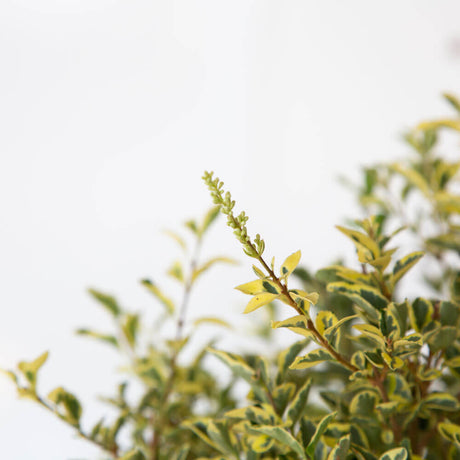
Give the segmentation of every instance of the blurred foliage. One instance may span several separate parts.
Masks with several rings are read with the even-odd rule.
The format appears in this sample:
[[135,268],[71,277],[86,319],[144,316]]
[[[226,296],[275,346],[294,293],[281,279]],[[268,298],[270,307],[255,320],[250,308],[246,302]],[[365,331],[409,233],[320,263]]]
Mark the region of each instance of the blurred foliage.
[[[454,118],[422,123],[404,137],[413,152],[407,160],[364,168],[362,184],[353,187],[366,217],[337,228],[356,249],[356,262],[352,267],[340,261],[313,273],[300,265],[301,251],[289,255],[280,265],[265,258],[265,242],[258,233],[253,239],[248,235],[246,213],[234,214],[235,203],[218,178],[207,172],[203,177],[216,205],[200,223],[191,220],[185,224],[194,236],[196,248],[187,265],[176,261],[167,272],[182,285],[182,303],[178,306],[154,281],[141,281],[164,308],[164,315],[157,320],[161,328],[169,322],[175,323],[176,335],[172,340],[165,331],[160,342],[141,341],[142,316],[124,310],[112,296],[90,289],[90,293],[115,321],[115,332],[105,333],[84,328],[77,332],[125,352],[129,358],[129,376],[106,401],[117,409],[118,417],[109,425],[103,420],[87,431],[81,424],[82,407],[77,397],[60,386],[43,397],[37,387],[38,375],[47,358],[46,353],[31,362],[20,362],[16,371],[7,371],[22,397],[29,397],[70,425],[85,439],[98,445],[110,459],[186,460],[197,459],[253,460],[262,459],[345,460],[381,460],[460,459],[460,200],[459,161],[449,161],[439,153],[443,131],[460,132],[460,103],[453,95],[445,95],[455,112]],[[207,322],[226,327],[220,318],[203,318],[185,329],[188,300],[196,279],[215,264],[234,261],[220,256],[198,265],[198,252],[203,238],[220,209],[248,257],[254,259],[255,279],[236,287],[250,298],[244,313],[261,308],[269,310],[272,329],[286,328],[299,336],[298,340],[271,357],[249,352],[239,355],[210,344],[185,365],[177,361],[197,328]],[[416,288],[422,295],[413,299],[402,295],[405,277],[416,266],[422,274]],[[202,363],[205,356],[226,364],[233,378],[225,384]],[[126,396],[132,378],[140,381],[145,389],[134,405]],[[232,389],[241,380],[250,388],[243,401],[237,400]],[[278,303],[288,306],[294,315],[278,321],[275,313]],[[185,251],[187,242],[178,234],[169,233]],[[396,235],[407,238],[402,248],[394,246]],[[265,327],[258,328],[261,340],[271,340]],[[123,430],[129,434],[122,443],[119,434]]]

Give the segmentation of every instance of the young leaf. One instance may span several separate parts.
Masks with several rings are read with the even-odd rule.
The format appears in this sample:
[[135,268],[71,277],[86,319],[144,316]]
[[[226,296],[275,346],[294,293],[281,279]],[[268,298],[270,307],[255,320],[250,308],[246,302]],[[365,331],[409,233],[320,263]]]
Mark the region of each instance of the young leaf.
[[285,278],[289,277],[291,273],[292,273],[299,263],[301,256],[301,252],[300,250],[296,252],[287,257],[285,261],[283,263],[280,270],[280,276],[284,278]]
[[180,261],[177,261],[173,263],[173,264],[167,272],[167,274],[181,283],[185,282],[184,281],[184,277],[182,265]]
[[202,265],[193,271],[192,277],[192,281],[194,281],[201,275],[209,269],[214,265],[218,263],[235,264],[238,262],[234,259],[226,257],[213,257]]
[[122,330],[125,337],[130,346],[134,348],[136,340],[139,327],[139,316],[136,314],[126,314],[126,315],[121,325]]
[[197,326],[204,324],[208,324],[220,326],[230,329],[234,328],[227,322],[217,317],[201,317],[194,321],[192,325]]
[[109,295],[100,292],[93,289],[89,289],[88,291],[91,296],[97,300],[101,305],[115,317],[119,316],[121,312],[121,309],[118,304],[115,298]]
[[49,354],[50,353],[46,352],[31,362],[27,362],[23,361],[18,364],[18,368],[30,384],[32,390],[35,390],[36,385],[37,381],[37,374],[40,369],[45,363],[48,358]]
[[92,331],[87,329],[81,328],[76,331],[77,335],[82,335],[94,338],[103,342],[109,344],[113,346],[118,347],[118,341],[116,337],[112,335],[108,334],[98,333],[100,332]]
[[341,226],[336,226],[337,229],[347,236],[353,241],[355,245],[358,250],[363,249],[366,251],[366,259],[365,259],[359,261],[363,263],[379,258],[380,254],[380,249],[377,243],[367,235],[361,232],[354,230],[345,228]]
[[173,314],[175,310],[175,306],[173,301],[162,293],[162,292],[150,279],[145,279],[140,282],[144,286],[165,306],[169,314]]
[[174,232],[169,230],[165,230],[163,233],[168,236],[172,238],[185,252],[187,248],[187,247],[184,239]]
[[199,235],[202,236],[208,229],[218,216],[220,211],[220,206],[213,206],[205,215],[203,221],[200,228],[199,229]]

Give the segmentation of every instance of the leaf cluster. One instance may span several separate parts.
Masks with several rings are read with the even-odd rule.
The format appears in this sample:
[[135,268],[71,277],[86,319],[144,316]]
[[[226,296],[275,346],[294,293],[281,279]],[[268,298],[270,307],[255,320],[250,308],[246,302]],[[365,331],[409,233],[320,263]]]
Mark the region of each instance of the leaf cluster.
[[[158,320],[161,341],[142,338],[143,317],[121,307],[113,296],[94,290],[89,293],[109,313],[116,332],[101,332],[86,328],[77,332],[111,346],[127,358],[128,379],[118,385],[115,396],[105,399],[119,414],[110,424],[103,419],[88,431],[82,424],[82,405],[74,394],[59,386],[43,397],[38,387],[38,375],[48,355],[44,354],[32,361],[19,363],[16,371],[6,371],[18,388],[19,396],[30,398],[74,428],[80,436],[100,447],[111,459],[238,460],[280,459],[327,460],[383,460],[460,459],[460,266],[460,213],[459,176],[460,162],[451,162],[438,152],[442,131],[460,132],[460,102],[452,95],[445,96],[456,112],[452,118],[422,123],[404,137],[413,152],[407,160],[364,168],[362,184],[354,188],[365,217],[337,228],[356,250],[354,264],[334,263],[313,274],[300,265],[301,251],[294,252],[279,264],[265,259],[266,244],[258,233],[252,240],[246,226],[248,218],[244,212],[234,214],[235,202],[221,180],[206,172],[203,178],[216,205],[200,223],[189,221],[185,224],[196,244],[187,266],[176,261],[167,272],[180,284],[181,302],[174,301],[153,281],[146,279],[141,283],[164,309]],[[214,264],[233,261],[220,256],[198,264],[198,253],[203,237],[221,210],[245,253],[253,260],[254,279],[235,287],[249,298],[243,313],[275,308],[279,315],[271,323],[272,330],[283,328],[295,334],[296,340],[274,355],[264,356],[250,352],[238,354],[210,343],[185,365],[179,359],[196,328],[207,322],[226,326],[220,318],[201,318],[189,329],[186,319],[190,293],[198,278]],[[224,383],[203,363],[206,356],[227,366],[233,378]],[[409,271],[421,273],[417,298],[402,295]],[[140,381],[144,391],[135,401],[129,397],[130,379]],[[402,231],[418,250],[398,248],[395,242]],[[238,399],[232,390],[236,382],[245,382],[247,396]],[[176,334],[171,339],[162,327],[170,321],[175,325]],[[179,234],[168,233],[186,252],[188,245]],[[129,443],[123,444],[119,435],[122,430],[129,432]]]

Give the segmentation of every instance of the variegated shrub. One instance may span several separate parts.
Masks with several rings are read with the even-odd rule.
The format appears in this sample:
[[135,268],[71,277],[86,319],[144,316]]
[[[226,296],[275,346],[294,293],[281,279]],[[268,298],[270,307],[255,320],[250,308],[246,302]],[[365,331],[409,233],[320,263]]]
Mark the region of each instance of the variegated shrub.
[[[118,328],[115,336],[83,329],[79,332],[128,351],[132,374],[143,382],[146,392],[134,406],[125,399],[126,384],[120,385],[117,395],[108,400],[121,414],[111,425],[99,424],[87,432],[80,425],[81,407],[76,397],[59,387],[43,398],[37,391],[37,373],[47,357],[43,355],[33,362],[23,362],[10,375],[17,384],[20,395],[30,397],[74,427],[81,436],[100,446],[111,459],[240,460],[277,459],[328,460],[381,460],[460,459],[460,204],[459,155],[450,160],[438,153],[447,146],[437,140],[445,129],[454,134],[460,131],[460,102],[451,95],[445,96],[455,110],[454,118],[422,123],[405,137],[413,152],[408,160],[365,168],[363,184],[354,187],[365,217],[337,228],[356,250],[356,260],[348,266],[339,262],[313,273],[300,266],[301,251],[291,254],[279,265],[265,258],[265,242],[258,234],[252,239],[248,234],[246,213],[234,214],[235,203],[219,179],[208,173],[203,176],[217,207],[205,217],[203,224],[188,222],[199,246],[203,235],[220,208],[246,253],[253,260],[254,279],[236,288],[250,297],[245,314],[264,307],[278,312],[271,325],[274,331],[283,327],[298,335],[299,339],[273,357],[249,353],[239,355],[210,345],[188,366],[179,366],[177,358],[189,338],[183,332],[187,300],[195,278],[215,263],[230,261],[219,257],[199,266],[193,256],[188,276],[178,263],[169,272],[183,284],[183,302],[179,313],[174,313],[176,305],[148,280],[142,282],[166,308],[168,318],[176,317],[176,339],[141,347],[138,337],[140,317],[122,310],[113,297],[92,290],[92,294],[109,312]],[[228,366],[234,378],[225,386],[202,364],[204,353]],[[237,380],[245,381],[249,391],[243,401],[231,391]],[[131,444],[124,446],[117,439],[122,425],[131,429]],[[196,399],[205,401],[207,410],[198,414]],[[398,249],[393,242],[403,234],[406,242]],[[418,278],[406,275],[417,264]],[[419,297],[404,295],[404,290],[418,293]],[[418,248],[405,253],[404,246]],[[172,235],[183,246],[182,238]]]

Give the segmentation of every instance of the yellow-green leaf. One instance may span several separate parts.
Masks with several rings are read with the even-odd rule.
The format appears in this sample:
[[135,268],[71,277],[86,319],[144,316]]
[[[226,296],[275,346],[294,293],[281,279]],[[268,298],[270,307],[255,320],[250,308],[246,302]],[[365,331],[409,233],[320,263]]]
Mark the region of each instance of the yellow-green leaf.
[[252,381],[252,380],[255,375],[255,371],[248,366],[240,356],[222,351],[209,348],[207,350],[218,358],[231,369],[234,374],[243,378],[248,381]]
[[370,257],[367,258],[367,260],[359,260],[364,263],[372,260],[376,259],[380,257],[380,249],[378,245],[374,240],[364,233],[359,231],[350,229],[340,226],[336,226],[336,228],[351,239],[354,243],[357,249],[359,250],[364,248],[366,250],[370,253]]
[[287,447],[296,454],[297,454],[300,459],[307,460],[304,449],[298,441],[285,429],[279,426],[258,426],[256,427],[251,427],[250,430],[264,434],[274,439],[283,446]]
[[94,289],[89,289],[88,291],[91,296],[95,299],[115,317],[121,313],[121,309],[118,304],[115,298],[109,295],[103,293]]
[[276,328],[285,327],[294,332],[302,335],[307,338],[314,339],[314,335],[308,328],[307,318],[302,315],[298,315],[281,321],[271,321],[271,328]]
[[221,326],[229,329],[233,329],[231,325],[227,322],[220,318],[216,317],[203,317],[196,319],[193,323],[194,326],[198,326],[203,324],[207,324]]
[[192,281],[194,281],[201,275],[209,269],[214,265],[218,263],[233,264],[238,264],[236,260],[231,258],[225,257],[219,256],[221,257],[214,257],[209,260],[199,267],[193,271],[192,277]]
[[414,252],[408,255],[397,261],[394,267],[391,280],[393,285],[395,285],[409,269],[413,267],[424,255],[424,253],[420,251]]
[[346,460],[348,452],[348,450],[350,446],[350,434],[339,439],[338,443],[336,445],[331,451],[328,456],[327,460]]
[[283,277],[287,278],[293,271],[297,266],[300,260],[301,256],[301,251],[299,250],[286,258],[281,267],[280,272],[281,277]]
[[456,119],[442,119],[435,121],[429,121],[420,123],[417,128],[421,130],[433,130],[441,128],[446,128],[451,129],[456,131],[460,131],[460,120]]
[[388,451],[379,457],[379,460],[407,460],[408,456],[406,448],[400,447],[399,448],[395,448]]
[[278,294],[266,293],[262,293],[255,295],[249,302],[244,311],[245,314],[249,313],[265,305],[266,305],[274,300],[279,296]]
[[304,369],[312,367],[322,362],[327,361],[333,361],[334,357],[326,350],[322,348],[320,348],[312,351],[301,357],[297,357],[293,363],[290,367],[290,369]]
[[173,301],[169,297],[165,296],[161,290],[149,279],[145,279],[141,281],[142,285],[146,287],[149,291],[151,293],[160,301],[167,310],[168,314],[173,314],[175,310],[175,306]]

